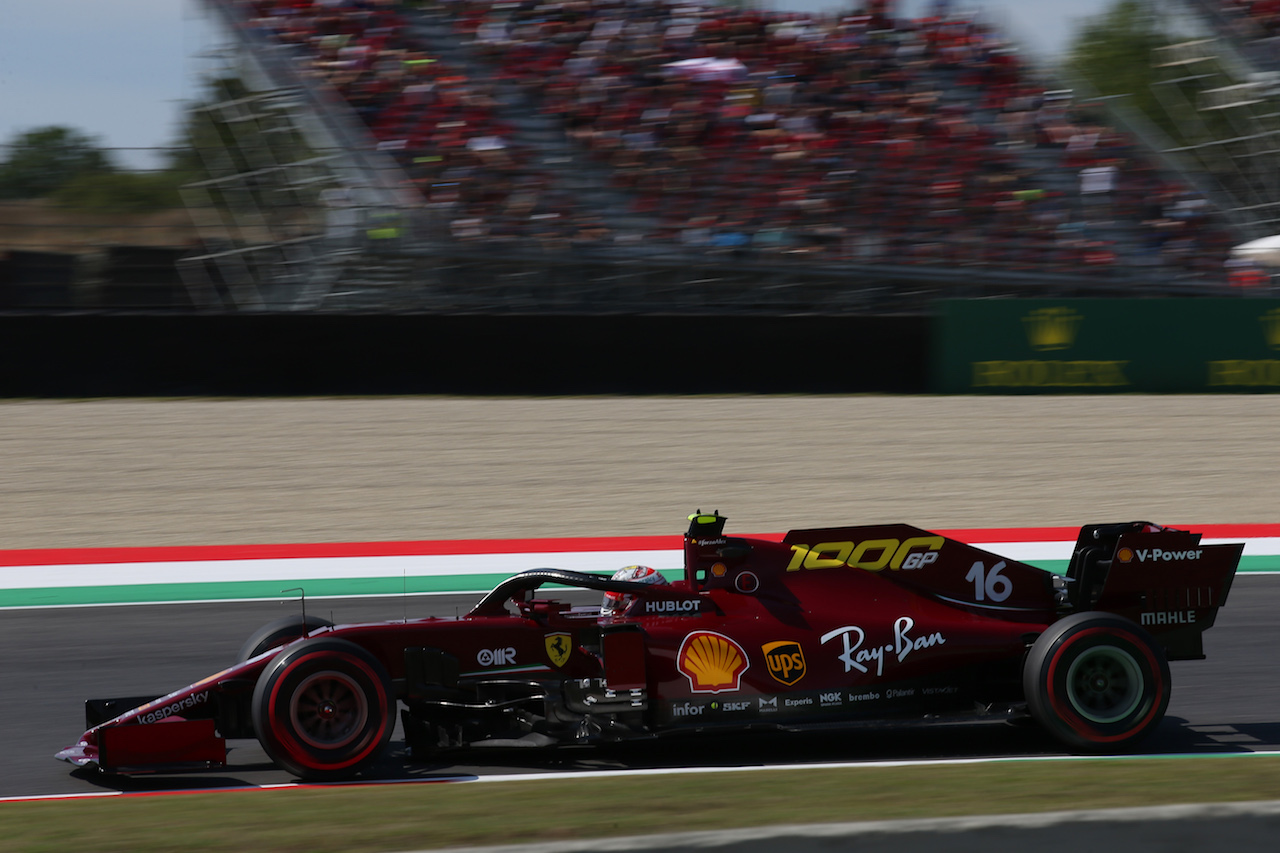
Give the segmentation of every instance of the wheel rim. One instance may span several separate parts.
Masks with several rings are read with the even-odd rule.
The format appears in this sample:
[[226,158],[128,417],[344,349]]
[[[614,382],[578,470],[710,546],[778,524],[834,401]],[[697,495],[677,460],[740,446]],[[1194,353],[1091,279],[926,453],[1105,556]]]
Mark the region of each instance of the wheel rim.
[[326,671],[311,675],[304,679],[293,692],[289,707],[290,719],[294,730],[305,743],[317,749],[333,749],[343,747],[359,737],[368,719],[369,707],[364,691],[354,679],[342,672]]
[[1089,648],[1071,663],[1066,678],[1067,695],[1074,710],[1087,720],[1099,724],[1115,723],[1127,718],[1138,708],[1143,696],[1144,679],[1139,664],[1129,652],[1114,646],[1102,645]]

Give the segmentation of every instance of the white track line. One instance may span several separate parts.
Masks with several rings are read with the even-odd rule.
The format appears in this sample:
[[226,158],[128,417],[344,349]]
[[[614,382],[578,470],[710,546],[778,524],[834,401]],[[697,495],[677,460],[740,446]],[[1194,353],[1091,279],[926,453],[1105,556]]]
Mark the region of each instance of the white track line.
[[961,766],[991,764],[1099,761],[1180,760],[1221,758],[1280,757],[1280,751],[1130,755],[1118,756],[1016,756],[952,759],[878,760],[880,761],[714,767],[649,768],[645,769],[485,775],[458,775],[427,778],[376,780],[361,782],[315,783],[293,782],[246,786],[145,791],[97,791],[81,793],[0,797],[0,802],[36,802],[110,797],[127,797],[212,794],[230,791],[357,787],[417,784],[495,783],[702,774],[743,773],[777,771],[806,771],[842,769],[873,769],[940,766]]

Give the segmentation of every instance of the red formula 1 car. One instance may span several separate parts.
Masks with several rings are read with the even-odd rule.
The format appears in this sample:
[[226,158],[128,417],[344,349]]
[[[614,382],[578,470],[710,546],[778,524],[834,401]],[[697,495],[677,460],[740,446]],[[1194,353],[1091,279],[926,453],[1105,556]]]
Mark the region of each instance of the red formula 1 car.
[[[406,743],[415,757],[474,745],[590,743],[704,730],[798,729],[817,724],[1028,715],[1073,750],[1089,752],[1123,750],[1159,725],[1170,697],[1169,660],[1202,659],[1202,636],[1227,598],[1243,544],[1202,545],[1198,534],[1141,522],[1083,526],[1065,578],[906,524],[790,531],[782,541],[724,536],[723,516],[693,515],[685,540],[684,578],[664,586],[554,569],[533,569],[504,580],[463,617],[346,625],[296,617],[270,624],[248,639],[235,666],[154,700],[91,700],[86,704],[89,731],[57,757],[115,773],[225,767],[225,738],[256,737],[277,765],[306,780],[335,780],[354,776],[378,757],[391,737],[399,705]],[[620,610],[575,606],[535,593],[544,583],[606,592]]]

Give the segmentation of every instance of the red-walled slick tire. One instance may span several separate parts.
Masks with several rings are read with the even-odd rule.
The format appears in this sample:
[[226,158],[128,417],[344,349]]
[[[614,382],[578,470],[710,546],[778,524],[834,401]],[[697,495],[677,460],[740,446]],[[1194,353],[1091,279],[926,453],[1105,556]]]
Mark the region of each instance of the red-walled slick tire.
[[1031,717],[1074,751],[1087,753],[1122,752],[1160,725],[1171,695],[1170,670],[1162,649],[1147,632],[1130,620],[1108,613],[1088,612],[1071,615],[1051,625],[1033,644],[1024,666],[1023,683]]
[[266,624],[250,635],[242,645],[236,657],[237,663],[243,662],[274,648],[278,648],[305,635],[318,627],[330,627],[334,624],[328,620],[313,615],[304,617],[299,614],[281,618]]
[[351,778],[378,758],[383,751],[394,728],[395,701],[386,669],[366,650],[346,640],[329,637],[315,637],[296,644],[280,652],[258,678],[252,701],[252,715],[255,732],[266,753],[281,767],[306,781],[333,781]]

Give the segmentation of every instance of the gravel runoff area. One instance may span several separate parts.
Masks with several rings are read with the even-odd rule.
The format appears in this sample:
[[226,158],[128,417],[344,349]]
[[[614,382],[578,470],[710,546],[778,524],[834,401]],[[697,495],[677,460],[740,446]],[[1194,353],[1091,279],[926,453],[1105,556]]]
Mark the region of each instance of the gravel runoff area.
[[923,527],[1065,526],[1142,518],[1168,524],[1276,522],[1280,513],[1280,396],[1122,396],[1028,397],[765,396],[703,397],[226,399],[14,401],[0,403],[0,448],[5,476],[0,496],[0,549],[32,548],[384,541],[474,538],[679,534],[689,511],[718,509],[730,518],[729,533],[770,533],[796,527],[906,521]]

